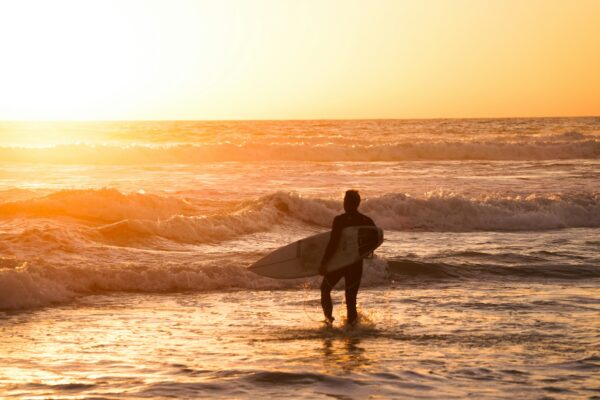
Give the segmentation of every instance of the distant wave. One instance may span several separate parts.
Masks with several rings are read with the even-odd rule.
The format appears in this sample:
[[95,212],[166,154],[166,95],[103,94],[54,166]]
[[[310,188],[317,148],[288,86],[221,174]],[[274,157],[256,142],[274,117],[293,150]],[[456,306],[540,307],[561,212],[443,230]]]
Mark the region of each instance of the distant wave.
[[[208,216],[198,215],[192,200],[138,193],[124,194],[113,189],[96,190],[72,190],[56,192],[44,197],[0,204],[0,217],[69,217],[95,222],[98,230],[107,238],[113,240],[160,237],[184,243],[213,242],[231,239],[241,235],[270,230],[275,226],[299,223],[328,228],[334,216],[342,211],[338,201],[300,196],[294,193],[278,192],[241,204],[235,209]],[[392,193],[368,199],[361,206],[361,210],[372,217],[381,228],[394,230],[449,231],[463,232],[483,230],[518,231],[523,230],[543,230],[582,227],[600,227],[600,192],[587,192],[563,194],[515,196],[493,195],[470,197],[453,193],[435,192],[419,197],[413,197],[400,193]]]
[[276,143],[258,143],[185,144],[162,146],[129,145],[125,146],[76,144],[42,148],[0,147],[0,160],[7,162],[29,161],[57,163],[102,164],[194,163],[226,161],[258,161],[273,160],[296,161],[402,161],[425,160],[539,160],[562,159],[593,159],[600,158],[600,141],[597,137],[582,135],[575,132],[536,140],[518,141],[443,141],[388,143],[368,145],[360,144],[323,144],[300,142]]

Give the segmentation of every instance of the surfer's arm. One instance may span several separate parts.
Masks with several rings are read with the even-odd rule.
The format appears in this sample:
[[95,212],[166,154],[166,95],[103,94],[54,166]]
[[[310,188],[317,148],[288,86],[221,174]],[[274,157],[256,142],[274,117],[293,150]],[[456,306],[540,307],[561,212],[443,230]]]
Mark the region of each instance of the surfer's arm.
[[340,225],[339,219],[336,217],[333,222],[332,229],[329,241],[320,264],[319,273],[323,275],[326,271],[325,268],[327,263],[333,255],[339,243],[341,236],[342,229]]

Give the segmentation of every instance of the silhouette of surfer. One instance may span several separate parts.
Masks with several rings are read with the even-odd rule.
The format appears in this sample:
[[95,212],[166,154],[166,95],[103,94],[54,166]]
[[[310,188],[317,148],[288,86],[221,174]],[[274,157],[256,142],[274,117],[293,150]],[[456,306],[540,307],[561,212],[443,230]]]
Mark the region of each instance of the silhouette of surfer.
[[319,274],[324,276],[321,286],[321,302],[324,314],[326,319],[326,323],[332,324],[334,320],[332,313],[333,307],[331,296],[331,292],[333,288],[343,276],[345,280],[345,295],[347,310],[347,323],[351,325],[355,324],[358,316],[356,308],[356,301],[363,270],[363,263],[362,259],[341,269],[330,272],[327,272],[326,265],[333,255],[340,241],[342,230],[347,227],[356,226],[375,225],[372,219],[358,212],[358,209],[361,199],[358,191],[353,190],[349,190],[345,192],[344,203],[344,207],[345,213],[339,215],[334,218],[329,242],[328,243],[319,268]]

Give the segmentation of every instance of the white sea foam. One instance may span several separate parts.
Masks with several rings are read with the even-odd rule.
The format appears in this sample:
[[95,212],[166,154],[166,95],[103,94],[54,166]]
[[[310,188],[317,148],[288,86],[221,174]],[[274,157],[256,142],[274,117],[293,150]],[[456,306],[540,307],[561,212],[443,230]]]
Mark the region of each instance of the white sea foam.
[[[565,194],[510,196],[500,194],[471,197],[459,194],[442,192],[432,192],[420,197],[413,197],[398,192],[368,199],[361,204],[361,211],[372,217],[378,225],[386,229],[401,230],[462,231],[489,230],[539,230],[575,227],[600,227],[600,193],[588,192]],[[329,226],[334,215],[342,211],[338,202],[320,199],[303,197],[293,194],[279,192],[261,199],[258,204],[276,207],[294,218],[309,223],[325,227]]]
[[[15,267],[0,267],[0,309],[23,309],[64,303],[85,295],[109,292],[135,292],[154,293],[184,291],[197,291],[263,289],[301,289],[308,279],[291,280],[276,280],[258,276],[246,269],[242,260],[233,258],[233,262],[228,265],[215,261],[184,265],[174,262],[169,264],[152,266],[127,264],[117,266],[111,265],[89,265],[85,266],[65,265],[56,266],[43,261],[24,263]],[[363,286],[373,286],[387,283],[387,263],[383,260],[375,258],[366,261],[363,282]],[[308,280],[312,287],[317,287],[320,278],[316,277]]]
[[451,193],[435,192],[419,198],[412,197],[401,194],[389,194],[365,202],[363,210],[374,218],[378,224],[387,229],[402,230],[464,231],[485,230],[505,230],[509,231],[557,229],[575,227],[600,227],[600,193],[583,193],[540,195],[533,194],[522,196],[487,195],[473,198]]
[[19,309],[36,307],[69,301],[77,295],[66,287],[65,282],[61,282],[61,277],[56,275],[51,277],[53,270],[46,270],[44,274],[36,273],[26,262],[20,266],[14,269],[6,268],[0,268],[0,309]]

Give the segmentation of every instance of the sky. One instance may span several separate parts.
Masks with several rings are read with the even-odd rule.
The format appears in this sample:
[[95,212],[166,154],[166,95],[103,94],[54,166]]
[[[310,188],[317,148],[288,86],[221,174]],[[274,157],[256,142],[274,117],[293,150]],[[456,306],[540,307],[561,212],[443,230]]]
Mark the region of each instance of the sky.
[[339,0],[214,0],[97,0],[0,0],[0,120],[324,119],[561,116],[600,115],[600,1],[592,0],[373,0],[369,1]]

